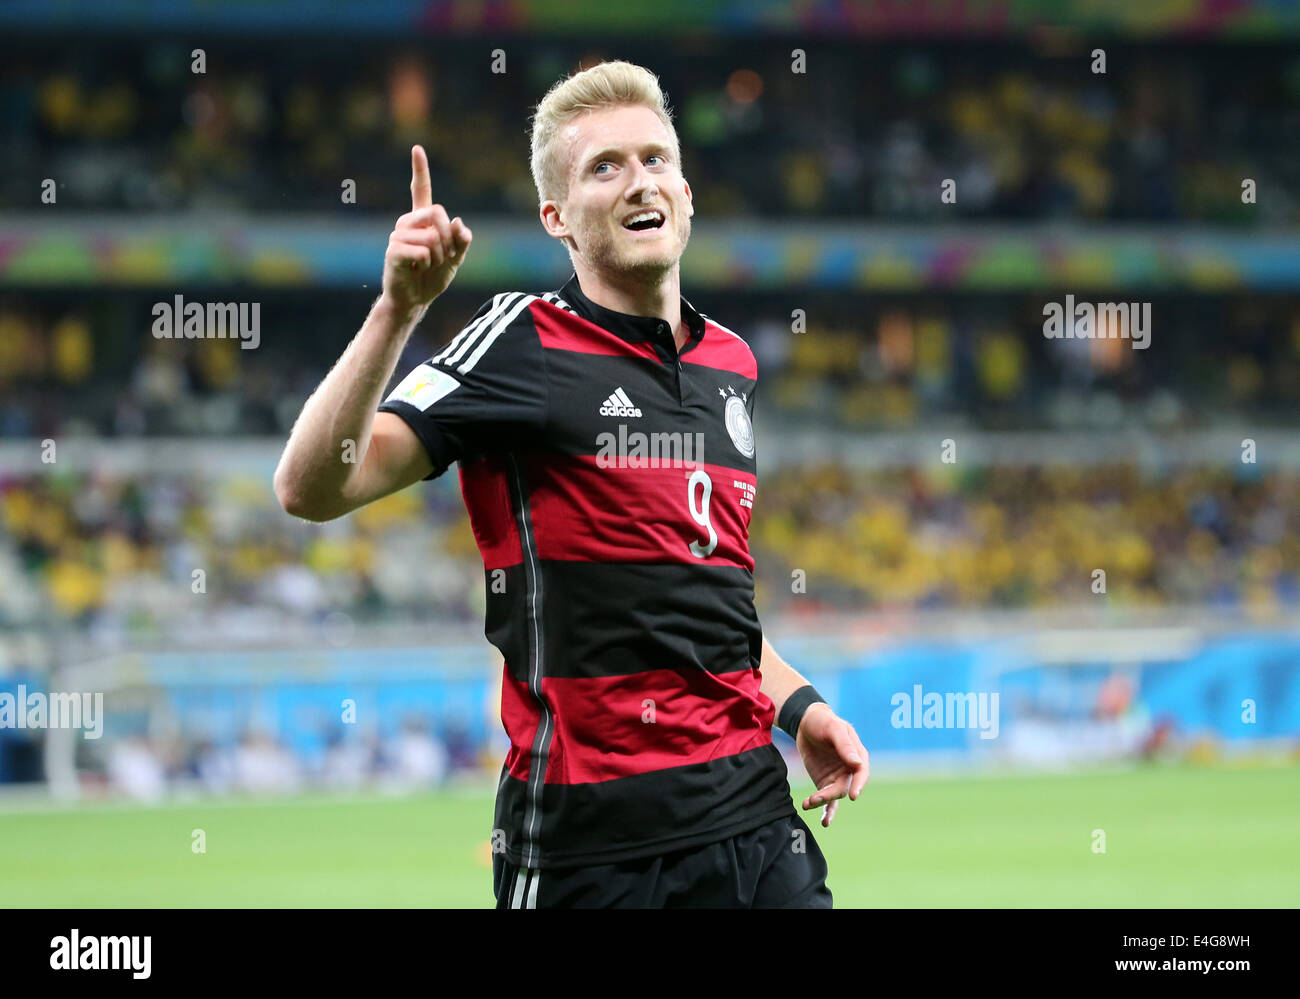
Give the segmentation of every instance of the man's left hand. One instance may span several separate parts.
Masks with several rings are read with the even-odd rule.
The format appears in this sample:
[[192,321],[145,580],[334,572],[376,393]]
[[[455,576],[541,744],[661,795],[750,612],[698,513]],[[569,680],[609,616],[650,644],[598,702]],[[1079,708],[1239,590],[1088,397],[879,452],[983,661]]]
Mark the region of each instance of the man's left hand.
[[837,811],[840,799],[846,796],[855,801],[869,778],[869,756],[852,725],[841,718],[825,703],[818,702],[809,706],[800,722],[796,744],[807,771],[818,790],[803,801],[802,808],[806,811],[821,805],[825,806],[821,820],[823,827],[829,827]]

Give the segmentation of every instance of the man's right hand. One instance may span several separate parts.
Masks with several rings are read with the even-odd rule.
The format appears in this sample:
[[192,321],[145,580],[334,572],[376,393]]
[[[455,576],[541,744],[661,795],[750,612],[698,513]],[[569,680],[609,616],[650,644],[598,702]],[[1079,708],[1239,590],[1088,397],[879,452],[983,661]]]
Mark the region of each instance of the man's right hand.
[[412,211],[399,217],[389,240],[383,275],[383,295],[397,309],[407,311],[421,310],[447,289],[466,256],[473,234],[459,217],[450,220],[443,206],[432,204],[428,162],[424,149],[417,145],[412,148]]

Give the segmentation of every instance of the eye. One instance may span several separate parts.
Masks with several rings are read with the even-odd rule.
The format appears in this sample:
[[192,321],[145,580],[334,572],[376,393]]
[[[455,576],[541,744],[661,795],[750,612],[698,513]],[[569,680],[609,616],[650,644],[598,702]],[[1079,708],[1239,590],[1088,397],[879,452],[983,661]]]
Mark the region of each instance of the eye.
[[661,162],[665,162],[664,157],[657,154],[651,154],[647,159],[647,164],[651,160],[660,160]]
[[602,161],[593,168],[593,172],[599,172],[601,167],[609,165],[608,161]]

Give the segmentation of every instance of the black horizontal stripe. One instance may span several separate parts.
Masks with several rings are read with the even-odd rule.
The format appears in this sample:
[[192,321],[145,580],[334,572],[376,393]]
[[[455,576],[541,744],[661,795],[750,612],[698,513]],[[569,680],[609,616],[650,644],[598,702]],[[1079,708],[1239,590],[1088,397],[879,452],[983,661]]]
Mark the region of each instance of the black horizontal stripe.
[[[617,439],[620,424],[631,434],[676,434],[684,441],[686,435],[702,434],[704,462],[752,473],[756,470],[754,460],[740,453],[729,436],[725,420],[727,397],[745,395],[746,409],[752,416],[755,382],[736,374],[698,365],[683,364],[680,372],[645,359],[574,354],[562,351],[546,351],[551,405],[546,445],[550,449],[569,454],[595,454],[600,451],[599,436],[609,432]],[[605,415],[600,412],[608,397],[620,387],[641,415]]]
[[[775,747],[769,745],[704,763],[666,769],[606,782],[570,785],[544,785],[540,850],[535,867],[550,868],[608,863],[661,854],[723,839],[794,812],[785,764]],[[521,864],[520,843],[526,783],[506,774],[498,793],[494,828],[505,831],[505,857],[512,863]]]
[[[753,576],[740,567],[694,565],[683,563],[607,563],[542,560],[540,564],[542,608],[543,659],[547,677],[564,678],[618,676],[665,668],[725,673],[757,666],[761,660],[762,631],[753,603]],[[527,679],[525,655],[528,639],[518,601],[524,598],[524,581],[518,569],[510,568],[504,573],[505,593],[492,592],[492,574],[487,572],[487,637],[500,649],[516,680]]]

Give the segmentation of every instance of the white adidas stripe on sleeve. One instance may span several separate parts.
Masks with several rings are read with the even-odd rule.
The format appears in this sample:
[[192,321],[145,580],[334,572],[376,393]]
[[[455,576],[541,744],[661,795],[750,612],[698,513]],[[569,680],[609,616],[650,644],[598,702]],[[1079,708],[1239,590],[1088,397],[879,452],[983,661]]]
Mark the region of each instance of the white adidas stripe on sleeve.
[[442,351],[433,359],[449,366],[455,364],[486,330],[490,329],[519,293],[503,293],[494,296],[492,308],[482,318],[471,324],[464,330]]
[[[521,311],[528,307],[537,297],[532,295],[525,295],[505,313],[479,341],[476,348],[463,363],[458,366],[456,370],[463,374],[468,373],[504,330],[508,328]],[[457,359],[454,355],[446,364],[453,364]]]
[[508,296],[504,293],[494,296],[491,308],[480,318],[471,322],[464,328],[440,351],[430,360],[436,362],[443,362],[449,354],[463,345],[467,338],[473,338],[498,312],[502,305],[502,300]]

